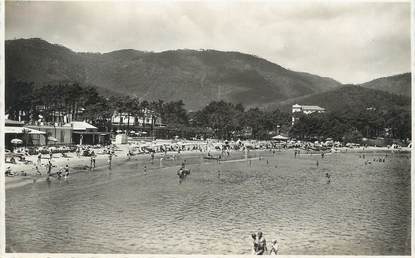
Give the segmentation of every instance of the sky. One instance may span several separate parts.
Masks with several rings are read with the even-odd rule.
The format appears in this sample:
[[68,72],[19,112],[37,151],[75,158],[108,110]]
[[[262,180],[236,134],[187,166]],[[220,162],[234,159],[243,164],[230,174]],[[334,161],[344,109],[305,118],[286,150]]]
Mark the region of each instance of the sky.
[[377,78],[393,75],[410,71],[411,62],[410,25],[410,2],[384,2],[330,1],[289,2],[273,1],[205,1],[201,2],[179,1],[67,2],[6,2],[5,16],[5,31],[6,39],[24,38],[41,38],[53,43],[60,44],[78,52],[108,52],[121,49],[133,49],[156,52],[174,49],[211,49],[243,52],[261,57],[291,70],[307,72],[326,77],[330,77],[343,83],[361,83]]

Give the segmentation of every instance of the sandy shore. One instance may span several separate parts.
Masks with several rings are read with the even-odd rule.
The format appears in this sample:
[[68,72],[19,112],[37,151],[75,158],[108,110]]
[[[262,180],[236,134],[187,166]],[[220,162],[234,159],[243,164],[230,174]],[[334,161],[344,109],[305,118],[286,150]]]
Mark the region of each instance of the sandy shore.
[[[32,155],[25,158],[31,163],[27,164],[18,161],[17,164],[6,163],[5,168],[10,167],[15,176],[9,176],[5,177],[5,188],[8,189],[23,186],[39,179],[46,178],[47,174],[47,164],[49,160],[49,155],[43,155],[41,161],[41,165],[37,165],[41,174],[40,176],[36,171],[37,161],[37,155]],[[88,171],[90,164],[90,157],[80,156],[82,157],[77,157],[75,153],[67,153],[67,157],[64,157],[60,154],[54,154],[52,158],[52,163],[54,166],[51,173],[54,173],[68,164],[71,173],[78,173]],[[382,147],[370,147],[350,148],[342,147],[340,148],[336,148],[331,151],[333,153],[356,153],[397,152],[410,152],[411,148],[403,148],[399,150]],[[116,151],[113,160],[114,163],[121,162],[127,159],[127,155],[130,145],[120,145]],[[96,164],[107,164],[108,154],[104,154],[102,149],[94,149],[96,155]],[[135,159],[145,159],[150,157],[149,154],[139,154],[132,157]],[[181,154],[184,157],[193,153],[201,153],[198,151],[182,151]],[[279,151],[294,151],[294,149],[282,149]],[[168,152],[168,155],[174,155],[178,152]],[[157,160],[162,154],[157,152],[156,156]],[[302,149],[300,155],[308,153]],[[221,152],[211,152],[214,156]],[[316,152],[317,155],[320,152]]]

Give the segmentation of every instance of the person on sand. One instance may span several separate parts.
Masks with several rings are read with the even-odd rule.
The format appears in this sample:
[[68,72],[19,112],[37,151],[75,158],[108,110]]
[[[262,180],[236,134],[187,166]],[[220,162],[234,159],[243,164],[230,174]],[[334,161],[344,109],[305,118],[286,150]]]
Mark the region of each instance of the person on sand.
[[40,165],[41,163],[42,154],[40,152],[37,157],[37,164]]
[[41,175],[41,173],[39,169],[38,165],[36,165],[35,168],[37,174],[40,175]]
[[14,176],[14,174],[11,169],[10,166],[6,168],[8,169],[5,170],[5,176]]
[[256,255],[264,255],[266,252],[267,251],[266,240],[263,236],[262,232],[260,230],[257,234],[257,242],[258,246],[257,250]]
[[270,251],[270,255],[278,255],[279,247],[277,240],[276,239],[272,241],[272,243]]
[[64,170],[63,166],[62,168],[61,166],[60,168],[56,173],[59,179],[60,177],[61,179],[62,174]]

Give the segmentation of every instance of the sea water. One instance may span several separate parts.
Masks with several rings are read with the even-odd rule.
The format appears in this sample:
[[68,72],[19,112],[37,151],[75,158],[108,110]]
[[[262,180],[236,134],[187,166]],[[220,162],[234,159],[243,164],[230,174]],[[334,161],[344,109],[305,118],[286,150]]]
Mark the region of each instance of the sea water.
[[[376,162],[373,158],[385,157],[386,153],[366,153],[365,158],[371,162],[367,165],[358,153],[337,153],[322,157],[318,155],[299,155],[295,158],[292,151],[282,152],[250,152],[251,162],[243,159],[244,153],[232,153],[228,161],[204,160],[200,153],[173,161],[157,159],[152,163],[148,158],[114,163],[111,170],[105,167],[89,172],[73,174],[66,180],[53,178],[49,183],[43,179],[33,184],[6,190],[6,248],[8,252],[92,253],[235,254],[250,254],[252,245],[251,233],[262,231],[269,244],[274,239],[278,239],[281,255],[409,255],[411,238],[410,154],[388,153],[385,162]],[[191,171],[190,176],[180,184],[176,172],[184,158]],[[144,175],[144,164],[148,171]]]

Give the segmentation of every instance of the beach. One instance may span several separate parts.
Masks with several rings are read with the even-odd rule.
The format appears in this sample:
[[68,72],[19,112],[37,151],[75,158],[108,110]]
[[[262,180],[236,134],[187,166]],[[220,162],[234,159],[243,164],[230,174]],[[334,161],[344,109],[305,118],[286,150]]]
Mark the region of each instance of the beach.
[[[17,160],[17,164],[6,163],[5,168],[10,167],[11,171],[18,174],[12,177],[6,176],[5,179],[5,185],[6,189],[17,187],[32,183],[34,180],[38,180],[47,177],[47,166],[49,159],[49,154],[42,154],[41,165],[38,165],[37,160],[37,155],[31,155],[24,157],[30,164],[26,164]],[[91,157],[83,156],[77,156],[75,152],[70,153],[67,153],[67,157],[63,157],[61,153],[54,153],[52,159],[52,163],[54,167],[52,170],[54,173],[68,164],[71,173],[79,173],[89,171]],[[350,148],[344,147],[334,148],[326,153],[379,153],[410,152],[410,148],[402,148],[399,150],[395,150],[385,147],[374,147],[370,146],[368,147]],[[115,154],[113,158],[113,163],[122,162],[128,159],[128,151],[135,145],[123,144],[117,146]],[[103,153],[106,149],[105,147],[94,149],[96,156],[96,163],[102,166],[107,166],[108,154]],[[131,157],[133,159],[150,159],[150,154],[137,154]],[[299,150],[299,155],[320,155],[321,152],[314,152]],[[181,151],[182,156],[190,155],[195,153],[199,155],[201,151],[197,150],[190,151]],[[298,149],[292,148],[294,149],[279,149],[278,152],[292,152]],[[217,155],[221,154],[221,151],[215,150],[210,151],[213,155]],[[177,151],[170,151],[166,153],[170,156],[177,155]],[[164,155],[161,153],[156,153],[157,159],[159,159]],[[39,175],[36,171],[37,164],[41,175]],[[207,152],[203,152],[203,155],[207,155]],[[254,152],[259,150],[250,150]]]

